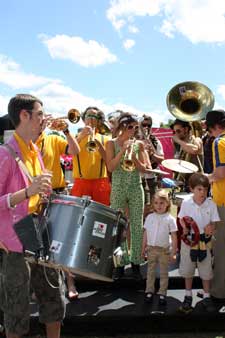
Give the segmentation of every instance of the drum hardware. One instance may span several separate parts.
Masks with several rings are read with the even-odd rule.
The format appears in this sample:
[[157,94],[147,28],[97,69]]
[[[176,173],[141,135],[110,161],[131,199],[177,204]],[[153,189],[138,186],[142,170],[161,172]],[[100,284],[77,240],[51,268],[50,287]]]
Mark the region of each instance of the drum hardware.
[[117,247],[115,251],[113,253],[113,259],[114,267],[116,268],[121,266],[123,255],[124,257],[124,252],[121,247]]
[[153,173],[157,175],[169,175],[169,173],[160,169],[148,169],[148,167],[145,171],[145,173]]
[[75,124],[79,122],[80,118],[80,113],[77,109],[73,108],[69,110],[66,116],[59,117],[57,118],[53,118],[48,121],[47,126],[50,130],[61,131],[62,131],[68,128],[68,124],[66,121],[67,118],[71,123]]
[[136,140],[134,138],[133,141],[130,146],[126,149],[123,159],[121,163],[121,168],[125,171],[126,171],[130,172],[135,170],[135,165],[132,159],[133,152],[134,146]]
[[95,128],[92,128],[92,132],[90,136],[88,138],[88,142],[86,143],[86,147],[85,145],[87,151],[90,152],[96,152],[98,149],[98,145],[96,141],[95,140]]

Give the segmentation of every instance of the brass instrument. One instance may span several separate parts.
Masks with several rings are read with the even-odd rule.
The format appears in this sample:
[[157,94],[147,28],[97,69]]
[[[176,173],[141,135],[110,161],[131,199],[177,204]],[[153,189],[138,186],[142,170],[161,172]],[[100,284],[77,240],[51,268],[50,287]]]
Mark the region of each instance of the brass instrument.
[[168,110],[178,119],[189,122],[198,121],[205,118],[208,111],[212,110],[214,103],[214,95],[208,87],[201,83],[188,81],[175,85],[169,92],[166,99],[167,103]]
[[134,149],[135,139],[134,139],[132,144],[126,149],[123,160],[122,159],[121,165],[122,169],[126,171],[130,172],[135,170],[135,165],[132,159],[133,149]]
[[59,117],[50,119],[47,124],[47,127],[52,130],[59,131],[66,130],[64,129],[68,128],[68,124],[66,121],[67,118],[71,123],[75,124],[79,122],[80,118],[80,113],[77,109],[73,108],[69,110],[66,116]]
[[111,133],[111,131],[109,123],[107,121],[103,121],[99,123],[98,128],[99,133],[103,135],[110,135]]
[[85,146],[87,151],[90,152],[94,152],[98,150],[98,146],[95,140],[95,128],[92,128],[92,132],[90,136],[89,135],[89,139]]
[[[200,124],[200,120],[205,119],[206,115],[209,111],[213,109],[214,103],[214,96],[212,92],[208,87],[201,83],[188,81],[188,82],[179,83],[172,88],[167,95],[167,106],[172,115],[173,115],[178,119],[183,121],[190,122],[192,129],[193,134],[197,137],[201,137],[202,129]],[[191,155],[181,150],[179,156],[179,160],[189,161]],[[197,154],[197,159],[200,170],[203,171],[200,159]],[[177,181],[181,174],[176,173],[177,177],[176,176]]]

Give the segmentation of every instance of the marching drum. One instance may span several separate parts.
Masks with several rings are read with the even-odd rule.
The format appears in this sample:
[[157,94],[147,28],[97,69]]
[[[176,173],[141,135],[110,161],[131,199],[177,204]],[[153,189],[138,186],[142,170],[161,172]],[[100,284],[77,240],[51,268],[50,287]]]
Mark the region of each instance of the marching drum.
[[121,215],[121,213],[99,203],[90,200],[90,198],[85,196],[81,198],[63,195],[58,195],[52,198],[47,213],[47,226],[43,234],[44,244],[45,250],[47,247],[47,253],[46,260],[39,263],[55,268],[60,268],[82,276],[105,281],[112,281],[113,263],[113,253],[119,247],[123,239],[127,224],[126,218]]

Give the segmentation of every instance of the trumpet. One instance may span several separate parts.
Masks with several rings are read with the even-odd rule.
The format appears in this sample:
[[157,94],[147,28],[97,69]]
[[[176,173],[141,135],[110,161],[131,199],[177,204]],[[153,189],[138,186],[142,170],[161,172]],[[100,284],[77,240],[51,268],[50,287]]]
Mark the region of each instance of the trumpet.
[[95,128],[92,128],[92,132],[90,136],[89,135],[89,139],[85,146],[87,151],[90,152],[94,152],[98,150],[98,146],[95,140]]
[[79,122],[80,118],[80,113],[77,109],[73,108],[69,110],[66,116],[55,118],[50,119],[48,123],[47,122],[47,127],[52,130],[58,131],[62,131],[68,128],[68,124],[66,121],[67,118],[71,123],[75,124]]
[[134,139],[132,144],[126,149],[123,160],[122,159],[121,165],[122,169],[126,171],[130,172],[135,170],[135,164],[132,159],[133,149],[134,149],[135,139]]

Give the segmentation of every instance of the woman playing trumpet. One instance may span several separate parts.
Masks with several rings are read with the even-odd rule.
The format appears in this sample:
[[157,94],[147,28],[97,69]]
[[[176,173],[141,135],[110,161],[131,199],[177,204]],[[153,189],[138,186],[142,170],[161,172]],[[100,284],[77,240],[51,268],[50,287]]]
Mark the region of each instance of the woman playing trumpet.
[[[142,237],[143,229],[142,231],[143,220],[144,194],[141,179],[140,172],[146,170],[146,165],[144,162],[144,148],[141,142],[133,140],[134,135],[138,128],[138,122],[137,117],[129,113],[124,113],[118,118],[117,137],[109,141],[106,146],[106,158],[108,170],[113,173],[112,174],[111,207],[115,209],[121,209],[125,212],[126,208],[128,208],[130,227],[130,258],[128,255],[127,245],[124,245],[123,249],[125,253],[120,267],[116,268],[115,279],[121,278],[124,273],[124,265],[131,263],[134,277],[137,280],[142,278],[140,272]],[[132,158],[133,164],[126,170],[125,162],[128,156],[130,158],[129,152],[132,151]]]

